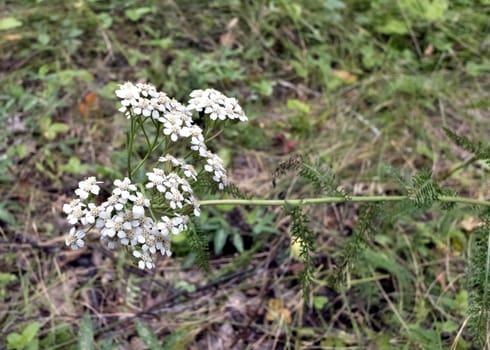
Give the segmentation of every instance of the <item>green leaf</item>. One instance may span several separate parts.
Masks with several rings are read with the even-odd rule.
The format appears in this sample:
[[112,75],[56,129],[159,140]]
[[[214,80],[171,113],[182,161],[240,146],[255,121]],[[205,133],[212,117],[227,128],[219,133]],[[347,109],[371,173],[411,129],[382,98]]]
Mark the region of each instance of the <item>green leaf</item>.
[[51,39],[49,35],[46,33],[40,33],[37,38],[38,42],[44,46],[48,44],[49,43]]
[[94,350],[94,335],[92,321],[89,314],[85,313],[82,319],[80,324],[79,335],[79,346],[80,350]]
[[8,349],[18,349],[23,347],[21,340],[22,338],[20,334],[14,332],[7,335],[7,339]]
[[226,242],[228,234],[227,233],[224,229],[219,229],[214,236],[214,251],[217,255],[221,253]]
[[195,336],[195,332],[192,332],[189,328],[184,328],[176,331],[169,335],[170,336],[165,337],[161,350],[182,350],[186,349],[189,343],[194,340]]
[[33,322],[26,327],[22,333],[22,339],[23,337],[26,341],[26,343],[28,343],[34,339],[34,338],[37,334],[40,327],[39,323],[37,322]]
[[30,349],[34,350],[38,348],[38,340],[36,337],[39,330],[40,326],[38,322],[33,322],[26,327],[21,334],[15,333],[10,333],[7,338],[8,349]]
[[241,253],[243,253],[244,249],[243,240],[240,234],[237,233],[233,235],[233,244],[237,250]]
[[310,111],[311,110],[309,105],[299,100],[295,99],[288,99],[287,102],[287,107],[292,110],[294,110],[300,112],[304,114],[308,114]]
[[142,8],[132,9],[128,9],[124,12],[126,17],[132,21],[137,21],[139,20],[145,15],[152,12],[152,8],[148,7],[140,7]]
[[16,275],[8,273],[0,273],[0,284],[8,284],[14,282],[15,282],[19,279],[18,278]]
[[408,33],[408,28],[404,21],[399,20],[395,19],[389,19],[387,22],[380,26],[377,26],[376,29],[377,32],[385,34],[404,34]]
[[22,26],[23,23],[15,18],[13,17],[8,17],[0,19],[0,30],[7,30]]
[[313,299],[313,303],[316,310],[321,310],[328,302],[329,301],[328,297],[324,296],[315,296]]
[[80,159],[74,156],[72,158],[71,156],[67,164],[62,165],[58,168],[62,171],[68,172],[74,174],[80,174],[84,173],[90,168],[86,165],[81,163]]
[[135,324],[138,335],[145,345],[151,350],[160,350],[161,346],[157,337],[151,328],[139,321],[136,321]]
[[15,224],[16,221],[14,216],[4,205],[0,203],[0,221],[11,225]]

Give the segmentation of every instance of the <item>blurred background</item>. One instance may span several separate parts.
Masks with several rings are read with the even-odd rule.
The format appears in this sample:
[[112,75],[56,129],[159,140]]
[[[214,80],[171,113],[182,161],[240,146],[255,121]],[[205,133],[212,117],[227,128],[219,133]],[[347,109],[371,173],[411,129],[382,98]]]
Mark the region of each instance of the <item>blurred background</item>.
[[[337,181],[349,194],[368,195],[397,193],[395,182],[384,177],[388,165],[409,175],[426,168],[439,178],[471,156],[448,140],[441,128],[447,127],[472,139],[488,142],[490,131],[490,0],[244,0],[180,1],[104,0],[68,1],[0,0],[0,236],[0,349],[293,349],[477,349],[464,325],[468,314],[468,292],[464,281],[471,233],[479,224],[473,210],[462,208],[449,212],[436,210],[397,217],[391,225],[372,233],[355,268],[335,287],[326,282],[355,229],[359,214],[358,205],[330,205],[307,208],[311,228],[316,236],[315,271],[309,305],[304,305],[298,275],[302,268],[297,245],[291,243],[288,217],[275,208],[220,207],[203,209],[201,224],[209,244],[211,272],[202,272],[194,263],[195,257],[183,234],[173,242],[174,257],[159,259],[156,270],[140,272],[127,254],[107,251],[94,239],[78,252],[65,249],[64,241],[69,228],[61,211],[82,177],[94,175],[104,180],[106,189],[126,172],[125,133],[128,122],[118,110],[114,91],[123,81],[148,82],[184,102],[192,89],[211,87],[238,99],[251,121],[228,129],[213,142],[218,153],[225,161],[234,184],[246,195],[261,198],[299,198],[318,194],[293,173],[272,186],[272,173],[279,163],[301,153],[327,171],[335,172]],[[490,197],[489,166],[481,161],[455,174],[443,182],[460,194],[482,199]]]

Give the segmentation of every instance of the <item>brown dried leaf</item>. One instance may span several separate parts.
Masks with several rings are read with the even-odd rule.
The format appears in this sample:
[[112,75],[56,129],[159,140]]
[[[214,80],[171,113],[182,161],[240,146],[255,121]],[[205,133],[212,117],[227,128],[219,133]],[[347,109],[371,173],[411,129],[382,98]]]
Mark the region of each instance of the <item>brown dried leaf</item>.
[[268,301],[268,310],[266,316],[266,320],[271,321],[279,322],[279,323],[283,322],[287,324],[290,324],[292,320],[291,317],[291,312],[286,308],[285,308],[282,300],[273,298]]

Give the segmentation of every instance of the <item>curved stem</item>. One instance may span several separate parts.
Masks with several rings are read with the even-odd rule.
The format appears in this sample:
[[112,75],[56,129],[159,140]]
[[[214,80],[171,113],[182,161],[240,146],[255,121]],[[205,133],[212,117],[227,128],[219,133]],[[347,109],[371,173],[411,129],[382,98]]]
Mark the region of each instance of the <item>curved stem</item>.
[[452,169],[450,171],[439,178],[438,181],[443,181],[447,179],[451,176],[456,172],[466,167],[479,159],[477,156],[474,156],[472,157],[466,161],[458,165]]
[[[204,200],[199,202],[200,206],[231,205],[271,206],[296,205],[308,205],[332,203],[341,203],[376,202],[399,201],[410,199],[408,196],[350,196],[348,197],[329,197],[313,198],[295,199],[273,200],[249,199],[251,200],[238,199]],[[470,198],[451,196],[441,196],[437,199],[441,202],[490,206],[490,201],[481,200]]]
[[147,133],[144,127],[144,122],[145,124],[146,119],[142,121],[139,117],[138,120],[137,118],[140,127],[143,133],[148,147],[151,149],[151,146],[149,138]]
[[167,139],[163,138],[160,142],[158,142],[160,130],[160,124],[157,128],[156,134],[153,143],[149,146],[146,154],[145,155],[138,164],[132,171],[131,175],[133,174],[143,165],[153,152],[154,150],[158,149],[163,142]]

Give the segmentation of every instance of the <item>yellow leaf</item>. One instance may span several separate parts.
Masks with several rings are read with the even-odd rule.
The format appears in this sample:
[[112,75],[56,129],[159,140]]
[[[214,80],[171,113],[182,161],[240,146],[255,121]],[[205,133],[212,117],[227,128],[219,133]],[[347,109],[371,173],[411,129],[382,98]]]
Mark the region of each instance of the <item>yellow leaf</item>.
[[291,323],[291,314],[289,310],[285,308],[283,302],[279,299],[273,298],[268,301],[268,309],[266,315],[266,320],[289,324]]
[[357,77],[351,73],[347,71],[343,70],[337,70],[333,69],[332,72],[334,76],[342,80],[347,83],[353,83],[357,81]]

